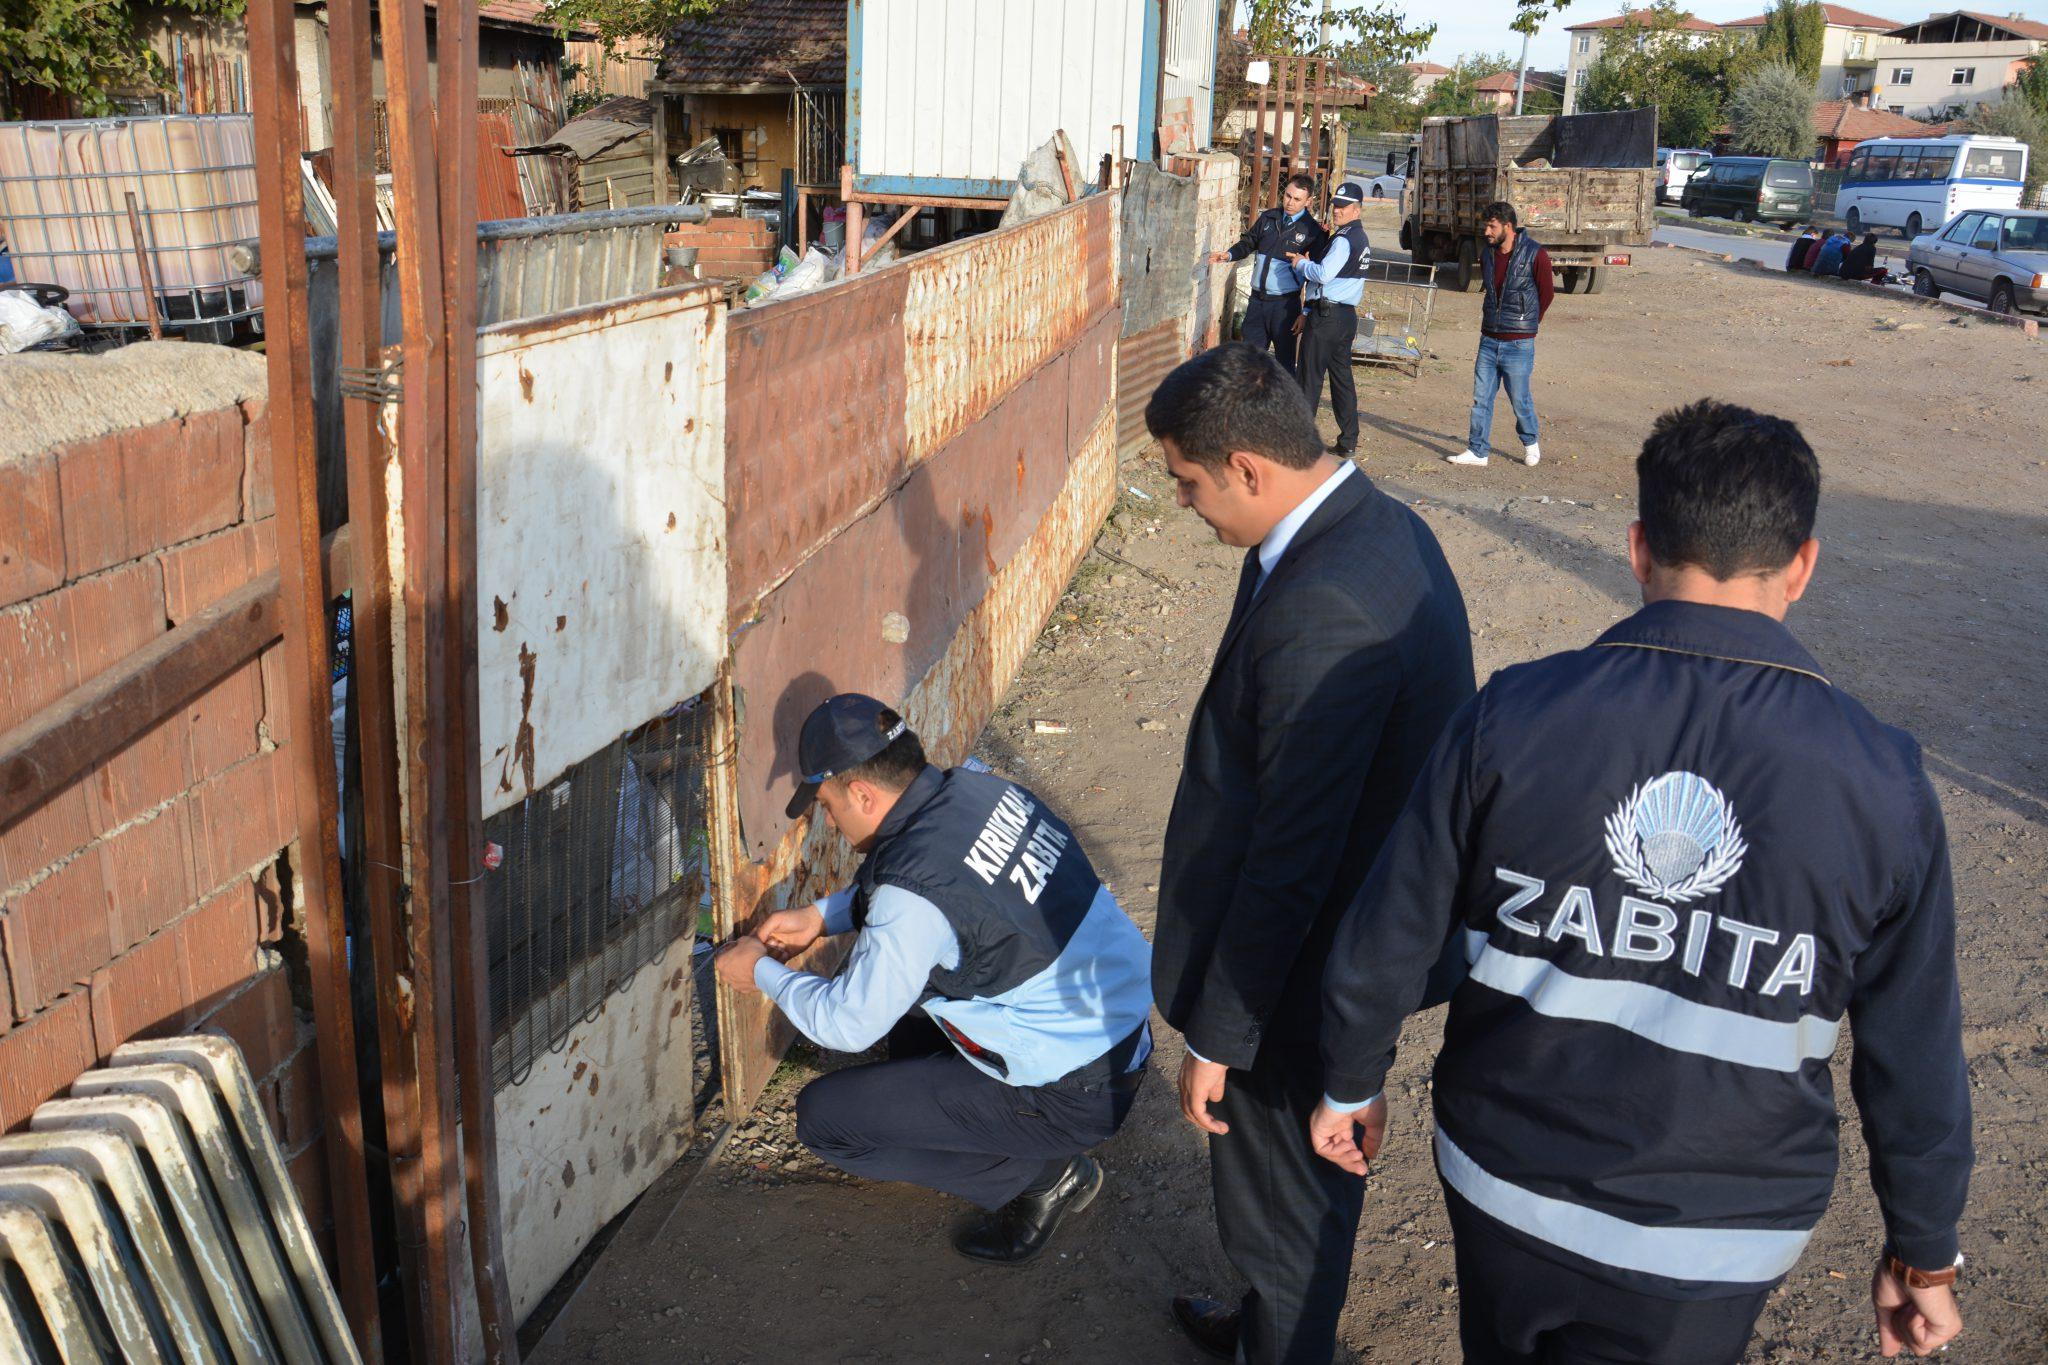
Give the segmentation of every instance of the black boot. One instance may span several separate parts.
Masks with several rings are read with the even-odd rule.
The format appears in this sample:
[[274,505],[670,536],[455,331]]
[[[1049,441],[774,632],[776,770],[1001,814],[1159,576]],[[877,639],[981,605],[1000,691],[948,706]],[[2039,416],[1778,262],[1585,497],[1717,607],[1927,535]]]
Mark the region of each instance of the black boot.
[[1102,1169],[1086,1156],[1075,1156],[1052,1184],[1042,1192],[1022,1194],[994,1212],[977,1216],[957,1230],[952,1241],[957,1252],[970,1259],[990,1264],[1021,1265],[1040,1254],[1065,1218],[1086,1208],[1101,1189],[1105,1179]]
[[1218,1300],[1191,1296],[1176,1296],[1171,1303],[1174,1319],[1193,1343],[1205,1353],[1219,1359],[1236,1360],[1240,1331],[1240,1313],[1238,1309]]

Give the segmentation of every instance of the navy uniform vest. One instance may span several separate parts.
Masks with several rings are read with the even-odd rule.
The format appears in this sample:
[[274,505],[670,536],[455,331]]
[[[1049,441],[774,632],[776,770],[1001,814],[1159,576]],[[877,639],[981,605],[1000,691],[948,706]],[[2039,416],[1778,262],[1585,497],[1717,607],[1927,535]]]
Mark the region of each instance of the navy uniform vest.
[[1299,285],[1285,258],[1291,252],[1318,258],[1327,238],[1323,226],[1306,210],[1290,225],[1286,220],[1285,209],[1276,206],[1265,210],[1255,222],[1251,231],[1255,256],[1252,288],[1261,293],[1292,293]]
[[[945,916],[960,945],[957,967],[932,969],[921,1002],[968,1059],[1003,1078],[1030,1085],[1069,1073],[1136,1028],[1149,1008],[1149,950],[1133,924],[1105,896],[1106,910],[1096,904],[1102,884],[1070,828],[1031,792],[992,773],[927,767],[900,796],[857,874],[852,918],[856,927],[864,927],[871,897],[879,886],[895,886],[927,899]],[[1085,1044],[1068,1035],[1078,1019],[1013,1027],[999,1012],[1012,1005],[1011,1017],[1039,1014],[1048,1000],[1074,997],[1060,984],[1069,976],[1090,976],[1099,981],[1130,976],[1131,1000],[1104,1001],[1100,1021],[1108,1036],[1078,1030]],[[946,1002],[976,1002],[972,1008],[951,1009]],[[1004,1055],[1022,1049],[1036,1055]]]
[[1370,264],[1370,249],[1368,236],[1360,223],[1355,221],[1332,234],[1332,240],[1340,236],[1348,242],[1349,253],[1344,265],[1331,279],[1363,279],[1367,277]]
[[1534,260],[1540,245],[1525,231],[1517,233],[1515,245],[1510,249],[1504,281],[1497,289],[1494,280],[1495,250],[1482,244],[1478,263],[1483,287],[1482,333],[1535,333],[1540,326],[1540,297],[1534,275]]

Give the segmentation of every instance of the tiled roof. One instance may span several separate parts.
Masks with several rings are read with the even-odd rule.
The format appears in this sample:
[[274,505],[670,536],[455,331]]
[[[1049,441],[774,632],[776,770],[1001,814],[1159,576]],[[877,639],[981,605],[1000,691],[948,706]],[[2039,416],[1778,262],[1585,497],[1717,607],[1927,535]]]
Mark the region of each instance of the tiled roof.
[[1927,125],[1901,115],[1857,105],[1845,100],[1819,101],[1814,107],[1813,124],[1818,138],[1831,140],[1858,141],[1887,136],[1921,136],[1930,134]]
[[[1827,24],[1835,27],[1878,30],[1888,30],[1898,27],[1897,21],[1836,5],[1822,4]],[[1738,28],[1761,27],[1767,22],[1768,15],[1759,14],[1751,17],[1722,24],[1722,28]]]
[[1424,61],[1404,64],[1404,68],[1418,76],[1440,76],[1449,74],[1450,68],[1431,62]]
[[671,30],[663,46],[658,78],[663,81],[718,88],[842,86],[845,80],[848,11],[845,0],[729,0],[712,14],[683,22]]
[[[1630,11],[1627,15],[1608,17],[1567,26],[1566,31],[1619,28],[1629,19],[1634,19],[1647,26],[1652,25],[1656,16],[1650,9]],[[1676,27],[1682,30],[1714,32],[1717,26],[1688,14],[1684,14]]]
[[1478,91],[1512,93],[1516,88],[1518,80],[1517,73],[1513,71],[1503,71],[1485,77],[1474,82],[1472,88]]

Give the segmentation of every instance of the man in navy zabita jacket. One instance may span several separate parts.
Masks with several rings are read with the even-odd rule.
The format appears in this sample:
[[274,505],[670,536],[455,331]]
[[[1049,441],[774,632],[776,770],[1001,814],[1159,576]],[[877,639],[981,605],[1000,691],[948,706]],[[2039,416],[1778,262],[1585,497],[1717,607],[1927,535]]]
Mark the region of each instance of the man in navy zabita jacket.
[[1792,423],[1706,401],[1661,417],[1638,460],[1640,511],[1628,548],[1647,605],[1587,648],[1501,671],[1449,725],[1337,936],[1325,983],[1326,1096],[1310,1127],[1319,1154],[1361,1172],[1385,1133],[1384,1083],[1401,1022],[1432,987],[1451,1004],[1434,1080],[1435,1154],[1454,1228],[1467,1361],[1736,1362],[1767,1296],[1795,1265],[1828,1201],[1836,1169],[1836,1111],[1829,1064],[1845,1019],[1853,1032],[1852,1077],[1887,1235],[1871,1283],[1885,1355],[1935,1350],[1962,1327],[1952,1287],[1973,1148],[1954,950],[1954,914],[1944,822],[1912,737],[1878,721],[1836,686],[1782,623],[1812,574],[1819,463]]

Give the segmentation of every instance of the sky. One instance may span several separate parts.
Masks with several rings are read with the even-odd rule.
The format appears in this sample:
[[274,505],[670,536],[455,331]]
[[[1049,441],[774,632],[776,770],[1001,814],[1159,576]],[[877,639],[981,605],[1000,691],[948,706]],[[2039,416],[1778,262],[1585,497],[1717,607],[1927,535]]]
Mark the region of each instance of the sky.
[[[1517,10],[1513,0],[1459,0],[1434,5],[1423,0],[1401,0],[1401,8],[1410,20],[1434,19],[1439,29],[1424,58],[1449,66],[1460,54],[1504,50],[1512,57],[1518,55],[1521,37],[1508,27]],[[1530,66],[1541,69],[1563,70],[1567,51],[1566,25],[1610,17],[1623,9],[1618,0],[1573,0],[1562,13],[1552,13],[1530,43]],[[1971,7],[1962,0],[1917,0],[1910,5],[1897,0],[1844,0],[1857,9],[1906,22],[1956,8]],[[1685,8],[1709,22],[1725,22],[1761,13],[1769,7],[1770,0],[1693,0]],[[2048,4],[1996,0],[1977,6],[1986,12],[2004,14],[2016,10],[2032,18],[2048,18]]]

